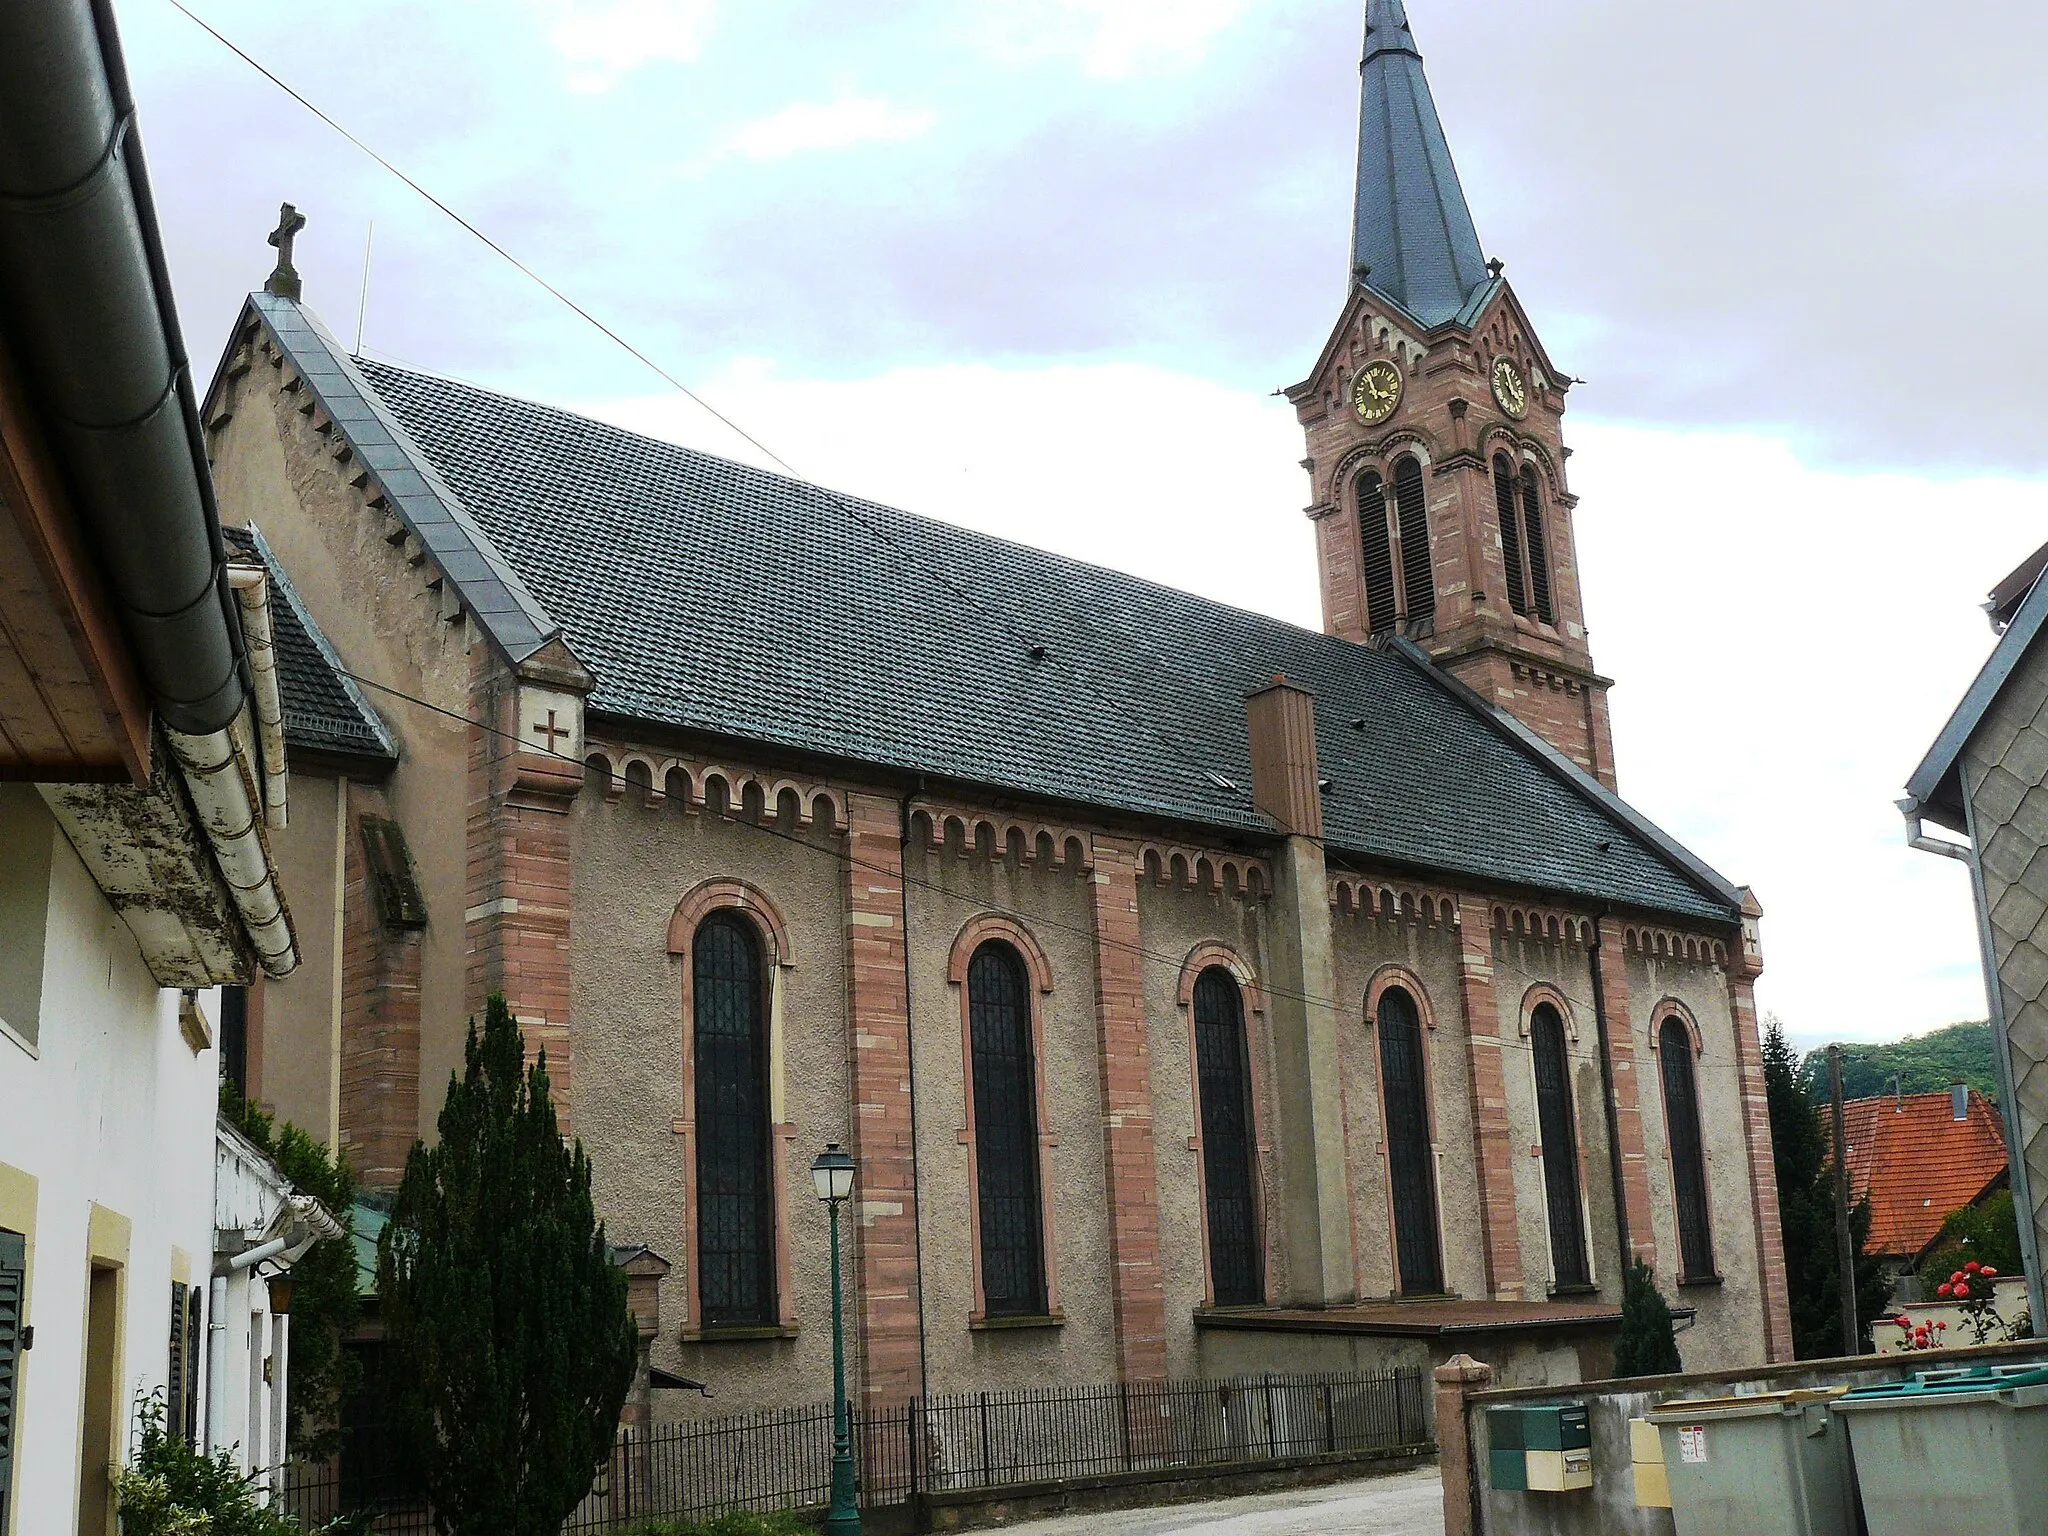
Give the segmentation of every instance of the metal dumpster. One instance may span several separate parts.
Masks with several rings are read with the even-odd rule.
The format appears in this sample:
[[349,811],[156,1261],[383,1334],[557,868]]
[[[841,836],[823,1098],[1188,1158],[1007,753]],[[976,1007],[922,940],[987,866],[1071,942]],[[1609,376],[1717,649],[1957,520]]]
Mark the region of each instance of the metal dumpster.
[[1833,1406],[1848,1431],[1869,1536],[1919,1536],[1945,1531],[1977,1536],[2044,1536],[2048,1531],[2048,1368],[2025,1366],[1927,1371],[1907,1381],[1852,1391]]
[[1835,1387],[1666,1403],[1644,1416],[1660,1435],[1673,1519],[1678,1536],[1856,1536],[1854,1489],[1843,1432],[1830,1418],[1830,1407],[1847,1389]]

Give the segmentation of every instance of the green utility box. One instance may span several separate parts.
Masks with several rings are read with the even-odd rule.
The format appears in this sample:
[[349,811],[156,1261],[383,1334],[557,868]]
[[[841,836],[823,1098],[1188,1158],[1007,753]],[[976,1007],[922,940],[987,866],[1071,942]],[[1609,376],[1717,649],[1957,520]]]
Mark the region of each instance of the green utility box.
[[1660,1434],[1671,1509],[1677,1536],[1855,1536],[1854,1484],[1844,1432],[1830,1417],[1830,1406],[1847,1390],[1836,1387],[1667,1403],[1645,1415]]
[[1490,1485],[1499,1491],[1560,1492],[1591,1487],[1592,1475],[1588,1411],[1582,1403],[1557,1405],[1500,1407],[1487,1409]]
[[2048,1369],[2032,1365],[1919,1372],[1912,1380],[1854,1391],[1836,1405],[1853,1448],[1868,1536],[1926,1536],[1930,1532],[1952,1532],[1962,1536],[2033,1536],[2048,1531]]

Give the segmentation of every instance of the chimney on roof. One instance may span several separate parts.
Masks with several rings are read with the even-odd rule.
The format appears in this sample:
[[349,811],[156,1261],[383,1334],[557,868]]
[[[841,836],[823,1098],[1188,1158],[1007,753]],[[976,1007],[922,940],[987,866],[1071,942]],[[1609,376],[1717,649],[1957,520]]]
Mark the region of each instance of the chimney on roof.
[[1955,1082],[1951,1089],[1952,1120],[1959,1122],[1966,1120],[1968,1116],[1968,1089],[1965,1083]]
[[1324,834],[1315,732],[1313,695],[1276,673],[1271,684],[1248,695],[1247,703],[1255,808],[1272,818],[1285,833],[1319,839]]

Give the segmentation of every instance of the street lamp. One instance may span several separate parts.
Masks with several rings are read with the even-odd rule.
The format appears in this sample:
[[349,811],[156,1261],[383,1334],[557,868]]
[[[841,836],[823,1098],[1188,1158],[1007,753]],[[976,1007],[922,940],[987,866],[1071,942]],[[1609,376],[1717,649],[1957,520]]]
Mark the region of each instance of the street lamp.
[[844,1362],[839,1226],[840,1207],[850,1196],[854,1181],[856,1162],[836,1143],[830,1144],[816,1157],[811,1170],[816,1196],[827,1205],[830,1214],[834,1391],[834,1442],[831,1503],[823,1529],[826,1536],[860,1536],[861,1523],[856,1500]]

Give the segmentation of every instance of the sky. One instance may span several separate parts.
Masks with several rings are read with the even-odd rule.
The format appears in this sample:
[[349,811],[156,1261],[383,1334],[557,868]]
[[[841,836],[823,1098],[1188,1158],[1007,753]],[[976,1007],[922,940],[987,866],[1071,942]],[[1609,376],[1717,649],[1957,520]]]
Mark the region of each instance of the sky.
[[[1305,374],[1336,316],[1346,279],[1362,6],[1345,0],[348,0],[185,0],[191,8],[810,479],[1314,625],[1320,621],[1298,427],[1274,392]],[[2041,429],[2048,300],[2023,255],[2048,228],[2048,127],[2037,107],[2048,7],[2003,0],[1936,9],[1895,0],[1726,0],[1710,8],[1614,0],[1411,0],[1409,12],[1478,226],[1574,387],[1566,422],[1590,640],[1611,694],[1623,794],[1763,902],[1766,967],[1758,997],[1803,1040],[1893,1037],[1985,1011],[1964,866],[1907,850],[1893,800],[1994,640],[1979,606],[1989,585],[2048,536],[2048,433]],[[202,377],[272,256],[263,238],[287,198],[309,218],[296,250],[308,306],[371,355],[451,374],[760,463],[763,449],[732,434],[161,0],[120,0],[119,15],[184,327]]]

